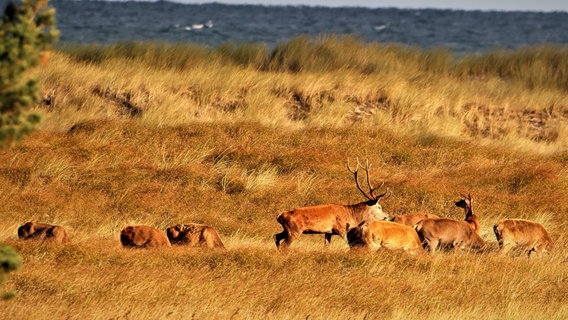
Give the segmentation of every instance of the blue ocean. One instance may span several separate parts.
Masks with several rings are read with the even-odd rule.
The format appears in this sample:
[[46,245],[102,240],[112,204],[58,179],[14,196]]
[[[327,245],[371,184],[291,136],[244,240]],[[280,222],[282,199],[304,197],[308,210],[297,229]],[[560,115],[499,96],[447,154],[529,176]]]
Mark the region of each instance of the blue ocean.
[[512,12],[441,10],[437,9],[357,8],[335,8],[304,6],[282,6],[203,4],[186,4],[177,2],[52,0],[49,4],[56,8],[57,25],[61,33],[59,43],[94,43],[105,44],[123,41],[151,41],[197,43],[213,46],[228,42],[240,43],[247,42],[261,42],[271,47],[299,35],[315,36],[328,34],[353,35],[367,42],[396,43],[425,48],[446,48],[458,54],[479,53],[498,48],[510,49],[539,44],[568,44],[568,12]]

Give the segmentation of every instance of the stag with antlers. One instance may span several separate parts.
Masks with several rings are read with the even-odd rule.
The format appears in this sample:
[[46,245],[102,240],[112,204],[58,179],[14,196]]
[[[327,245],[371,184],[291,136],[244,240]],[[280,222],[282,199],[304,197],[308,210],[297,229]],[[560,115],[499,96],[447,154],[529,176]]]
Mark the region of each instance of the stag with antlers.
[[[346,234],[347,226],[358,226],[362,221],[369,220],[384,220],[388,218],[387,214],[383,212],[379,200],[389,192],[388,188],[383,194],[375,195],[376,188],[373,188],[370,181],[369,172],[370,165],[367,159],[364,167],[357,159],[357,164],[355,169],[351,169],[348,160],[347,165],[348,170],[354,175],[356,185],[359,190],[368,200],[360,203],[351,205],[329,204],[297,208],[283,212],[278,215],[277,220],[283,227],[283,231],[274,235],[274,237],[277,248],[287,247],[302,234],[324,234],[326,248],[330,243],[333,235],[338,235],[347,242]],[[361,166],[366,172],[367,185],[369,189],[368,193],[361,188],[358,177],[358,171]],[[385,186],[383,181],[379,188]]]

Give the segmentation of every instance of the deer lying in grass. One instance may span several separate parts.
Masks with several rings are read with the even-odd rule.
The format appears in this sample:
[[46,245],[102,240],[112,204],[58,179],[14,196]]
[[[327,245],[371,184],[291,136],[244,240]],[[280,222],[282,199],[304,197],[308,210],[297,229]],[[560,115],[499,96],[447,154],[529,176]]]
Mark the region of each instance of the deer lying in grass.
[[507,253],[512,248],[524,248],[527,252],[529,258],[531,254],[534,251],[538,257],[542,251],[551,251],[554,245],[552,240],[545,228],[539,223],[527,220],[519,219],[504,219],[495,224],[493,229],[500,247],[499,253],[503,255]]
[[68,242],[68,237],[67,233],[63,227],[54,225],[32,222],[28,222],[18,228],[18,237],[23,240],[44,240],[51,241],[57,243],[64,243]]
[[166,231],[168,238],[171,244],[186,245],[192,247],[197,247],[218,248],[223,249],[225,248],[216,230],[212,227],[199,224],[180,224],[167,228]]
[[125,228],[121,231],[120,238],[121,242],[124,247],[141,248],[171,246],[170,242],[164,233],[160,230],[153,227],[140,225],[141,226],[129,226]]
[[471,205],[472,201],[471,195],[466,196],[462,195],[461,201],[456,202],[456,206],[464,207],[466,214],[465,220],[461,221],[449,218],[425,219],[415,225],[416,231],[424,244],[432,254],[438,248],[457,248],[464,249],[468,248],[479,249],[483,248],[485,244],[484,240],[479,235],[479,224],[478,217],[473,214]]
[[356,227],[347,231],[347,238],[351,248],[366,248],[370,250],[375,250],[380,248],[384,248],[394,250],[400,249],[412,254],[424,253],[421,241],[413,227],[389,221],[384,221],[373,220],[363,222]]
[[415,213],[413,214],[405,214],[396,216],[390,221],[397,223],[409,226],[413,226],[417,224],[419,222],[427,218],[434,219],[436,219],[440,217],[438,216],[433,214],[425,213],[427,214]]
[[[389,216],[383,212],[379,200],[387,194],[388,190],[378,196],[374,194],[376,189],[371,186],[369,174],[369,165],[368,160],[364,169],[366,173],[369,190],[369,195],[360,187],[358,179],[358,170],[361,165],[357,159],[357,166],[353,171],[347,162],[348,169],[354,176],[356,185],[359,190],[369,200],[353,205],[327,204],[315,206],[296,208],[279,214],[277,220],[283,228],[282,232],[274,235],[274,237],[277,248],[287,247],[302,234],[324,234],[325,242],[326,247],[329,246],[332,235],[338,235],[346,241],[346,225],[357,225],[363,221],[375,219],[380,220],[385,220]],[[383,182],[379,188],[383,186]]]

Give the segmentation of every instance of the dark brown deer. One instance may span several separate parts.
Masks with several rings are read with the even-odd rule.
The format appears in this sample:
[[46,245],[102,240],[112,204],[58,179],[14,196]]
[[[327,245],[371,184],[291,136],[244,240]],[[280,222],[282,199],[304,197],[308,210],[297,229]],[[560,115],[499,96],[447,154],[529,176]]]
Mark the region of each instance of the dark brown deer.
[[[388,218],[387,214],[383,212],[379,200],[388,193],[388,188],[383,194],[375,195],[376,189],[372,187],[370,182],[369,171],[370,166],[368,160],[363,168],[366,173],[367,183],[369,190],[368,194],[359,186],[358,171],[361,165],[358,159],[356,168],[352,170],[348,161],[347,166],[348,170],[354,175],[356,185],[359,190],[368,200],[354,205],[328,204],[298,208],[283,212],[278,215],[277,220],[283,228],[282,232],[274,235],[274,237],[277,248],[287,247],[302,234],[324,234],[326,248],[330,243],[332,235],[337,235],[346,241],[346,225],[356,226],[364,220],[384,220]],[[379,188],[383,187],[383,182]]]
[[23,240],[43,240],[51,241],[57,243],[64,243],[68,242],[68,237],[67,233],[63,227],[61,226],[47,224],[34,222],[28,222],[18,228],[18,237]]
[[471,195],[465,196],[462,193],[460,201],[456,202],[456,206],[464,207],[466,214],[464,221],[457,220],[449,218],[425,219],[416,224],[415,228],[424,245],[432,254],[438,248],[468,249],[466,248],[479,249],[484,247],[485,243],[479,234],[479,222],[477,216],[473,214],[471,204],[472,199]]
[[190,247],[204,247],[212,249],[216,248],[220,249],[224,249],[225,247],[221,240],[219,235],[214,228],[206,225],[192,223],[190,224],[177,224],[166,229],[166,232],[171,244],[182,245]]

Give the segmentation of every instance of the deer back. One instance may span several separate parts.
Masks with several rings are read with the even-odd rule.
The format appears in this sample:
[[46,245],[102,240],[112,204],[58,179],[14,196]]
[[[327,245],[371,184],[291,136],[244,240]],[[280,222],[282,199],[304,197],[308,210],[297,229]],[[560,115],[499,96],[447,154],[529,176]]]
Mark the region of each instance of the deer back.
[[467,222],[448,218],[441,218],[437,219],[425,219],[418,223],[415,229],[422,238],[431,238],[438,239],[444,245],[460,242],[481,247],[484,243],[483,239],[471,228]]
[[502,238],[507,237],[507,240],[515,243],[521,246],[528,246],[533,244],[536,242],[541,242],[551,248],[552,248],[552,240],[548,233],[542,224],[532,221],[521,219],[505,219],[498,222],[495,226],[495,231],[498,241]]
[[407,214],[395,216],[391,221],[397,223],[409,226],[413,226],[419,222],[427,218],[436,219],[434,218],[439,218],[439,216],[432,214],[426,214],[416,213],[414,214]]
[[125,228],[121,231],[120,238],[122,245],[126,247],[144,248],[148,247],[152,247],[171,246],[169,241],[164,232],[153,227],[140,225],[138,226],[129,226]]

